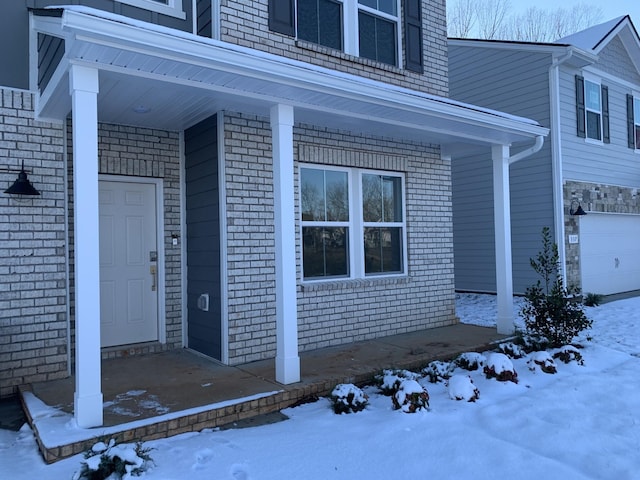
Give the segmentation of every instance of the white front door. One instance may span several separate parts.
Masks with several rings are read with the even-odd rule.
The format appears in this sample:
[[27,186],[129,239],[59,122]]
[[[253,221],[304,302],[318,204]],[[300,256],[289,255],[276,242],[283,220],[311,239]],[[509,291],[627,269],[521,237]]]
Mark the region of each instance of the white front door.
[[111,181],[101,180],[99,188],[100,210],[100,291],[101,347],[131,344],[158,340],[158,282],[156,216],[156,188],[154,184]]

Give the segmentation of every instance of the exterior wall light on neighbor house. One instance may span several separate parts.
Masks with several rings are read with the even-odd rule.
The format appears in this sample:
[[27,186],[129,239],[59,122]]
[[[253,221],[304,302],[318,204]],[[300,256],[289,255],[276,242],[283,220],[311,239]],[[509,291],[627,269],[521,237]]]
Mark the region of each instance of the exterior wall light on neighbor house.
[[[3,192],[5,193],[15,195],[37,196],[41,194],[31,183],[28,178],[27,173],[24,168],[24,161],[23,159],[21,169],[18,174],[18,176],[14,183],[8,188]],[[8,170],[5,171],[14,172],[14,170]]]
[[[571,203],[570,207],[569,214],[573,216],[580,216],[587,215],[587,214],[583,209],[578,201],[574,200]],[[577,203],[577,208],[574,209],[573,205]]]

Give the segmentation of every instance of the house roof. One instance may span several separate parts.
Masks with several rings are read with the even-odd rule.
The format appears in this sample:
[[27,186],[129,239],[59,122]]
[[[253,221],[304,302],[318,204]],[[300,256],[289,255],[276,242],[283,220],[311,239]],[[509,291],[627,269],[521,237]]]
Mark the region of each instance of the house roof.
[[[67,70],[74,63],[99,69],[100,89],[98,100],[99,120],[105,122],[131,124],[169,130],[183,130],[221,110],[241,111],[266,116],[273,105],[286,104],[294,106],[296,121],[377,135],[442,145],[443,152],[451,154],[468,149],[499,144],[527,143],[549,132],[535,121],[433,95],[420,92],[235,45],[81,6],[66,6],[34,11],[33,28],[37,32],[63,38],[65,42],[65,54],[38,102],[39,113],[42,118],[64,119],[71,110]],[[138,106],[144,106],[148,113],[135,113]]]

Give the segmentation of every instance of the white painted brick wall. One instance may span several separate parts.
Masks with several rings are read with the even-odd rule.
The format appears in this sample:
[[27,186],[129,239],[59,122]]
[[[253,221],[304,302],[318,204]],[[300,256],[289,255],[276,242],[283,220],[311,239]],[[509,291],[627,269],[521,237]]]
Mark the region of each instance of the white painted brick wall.
[[[61,378],[67,375],[67,349],[65,240],[64,235],[64,189],[63,180],[64,168],[63,125],[34,121],[32,93],[2,88],[0,92],[0,165],[16,170],[23,159],[33,185],[42,193],[37,197],[21,199],[0,193],[0,398],[17,393],[17,386],[25,383]],[[18,174],[0,171],[0,192],[13,183]]]
[[[296,124],[294,134],[296,167],[300,161],[315,163],[403,171],[406,175],[407,223],[409,269],[407,277],[345,281],[298,285],[299,342],[302,351],[451,324],[455,323],[452,224],[450,182],[450,164],[441,160],[437,149],[427,145],[401,143]],[[230,363],[235,364],[273,357],[275,353],[275,310],[274,228],[270,130],[268,120],[245,115],[226,113],[225,118],[229,307],[229,345]],[[297,241],[297,274],[300,279],[301,242]],[[299,207],[296,192],[296,213]]]

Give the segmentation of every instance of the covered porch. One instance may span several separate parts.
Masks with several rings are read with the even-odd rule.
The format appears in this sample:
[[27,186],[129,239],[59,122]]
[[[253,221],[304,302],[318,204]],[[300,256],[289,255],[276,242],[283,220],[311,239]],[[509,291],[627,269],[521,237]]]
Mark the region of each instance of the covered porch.
[[[304,392],[306,383],[313,380],[313,369],[306,368],[298,347],[296,248],[293,129],[299,123],[437,145],[444,160],[455,161],[455,156],[473,150],[482,150],[494,165],[496,238],[498,289],[498,333],[510,333],[513,327],[509,197],[509,164],[540,148],[546,129],[532,121],[276,56],[80,7],[69,7],[33,12],[33,31],[63,44],[64,55],[49,64],[41,63],[40,83],[32,87],[40,92],[36,117],[63,122],[71,115],[75,210],[74,215],[75,235],[75,364],[73,412],[75,422],[81,429],[104,426],[103,402],[111,400],[104,395],[114,378],[104,372],[100,357],[100,275],[98,235],[98,122],[182,132],[222,111],[242,112],[269,119],[272,146],[275,243],[276,355],[256,377],[276,386],[276,390]],[[225,348],[225,311],[222,307],[222,363],[229,363]],[[191,417],[186,428],[204,428],[204,424]],[[40,55],[34,43],[32,53],[34,59]],[[273,410],[287,405],[284,397]],[[510,150],[517,144],[515,156]]]
[[148,441],[188,432],[196,432],[206,428],[233,428],[258,425],[287,419],[279,411],[293,405],[314,400],[329,394],[338,383],[367,384],[384,369],[390,368],[419,370],[435,359],[449,359],[468,351],[481,351],[494,347],[496,343],[507,338],[491,328],[460,324],[452,326],[301,353],[302,382],[291,385],[282,385],[274,380],[274,361],[266,360],[233,367],[214,362],[185,349],[141,356],[115,358],[102,361],[103,394],[105,400],[103,428],[82,429],[68,426],[73,414],[74,378],[34,384],[21,389],[21,401],[45,461],[49,463],[80,453],[91,447],[97,437],[115,438],[117,442]]

